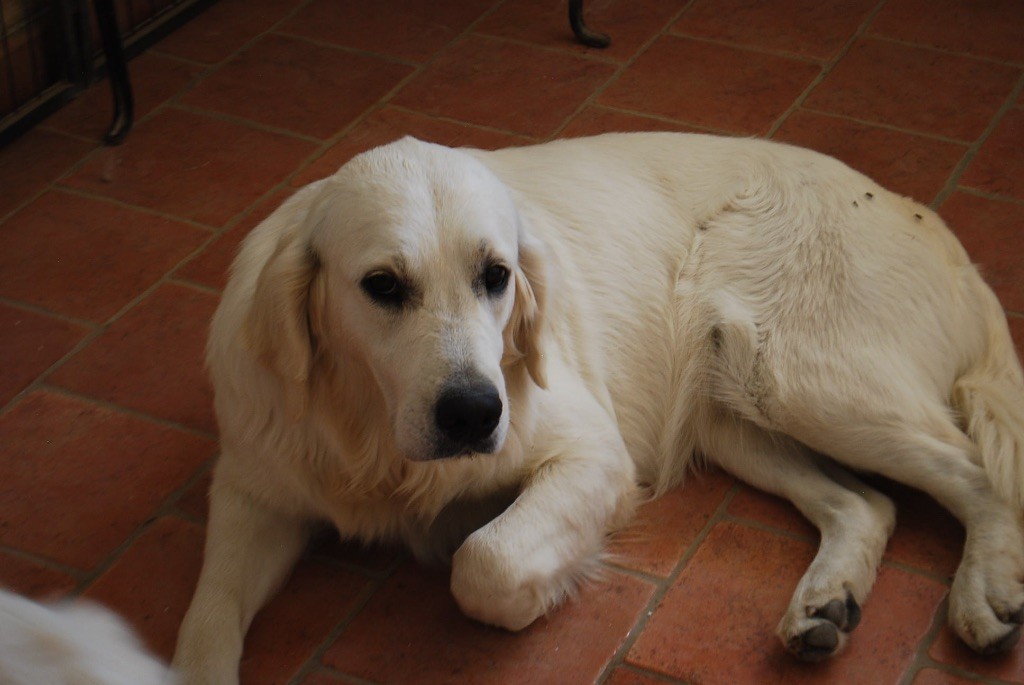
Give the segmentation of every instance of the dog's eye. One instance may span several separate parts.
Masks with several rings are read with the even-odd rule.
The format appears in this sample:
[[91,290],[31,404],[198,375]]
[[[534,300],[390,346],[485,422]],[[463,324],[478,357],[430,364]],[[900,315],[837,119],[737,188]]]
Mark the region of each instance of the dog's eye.
[[509,270],[504,266],[495,264],[488,267],[484,273],[484,284],[488,292],[493,295],[497,295],[504,291],[507,285],[510,275]]
[[365,277],[361,283],[363,290],[373,299],[379,303],[396,306],[401,304],[404,296],[402,284],[394,274],[386,272],[375,272]]

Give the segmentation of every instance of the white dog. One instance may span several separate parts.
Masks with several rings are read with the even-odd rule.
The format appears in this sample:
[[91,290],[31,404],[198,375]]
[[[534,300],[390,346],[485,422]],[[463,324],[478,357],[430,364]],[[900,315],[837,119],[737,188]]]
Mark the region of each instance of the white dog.
[[1010,649],[1020,635],[1024,546],[1019,516],[1024,504],[1024,382],[1000,304],[937,215],[822,154],[770,142],[675,134],[618,134],[494,152],[449,149],[408,138],[358,156],[329,178],[305,187],[251,233],[239,255],[212,326],[208,350],[223,449],[214,477],[204,569],[180,634],[175,663],[190,685],[236,683],[243,633],[301,553],[310,521],[327,519],[346,537],[405,541],[420,557],[453,550],[451,589],[462,611],[480,621],[518,631],[552,608],[595,568],[608,534],[629,520],[642,486],[655,495],[680,482],[698,454],[752,485],[787,498],[822,531],[820,548],[777,628],[784,645],[804,659],[818,660],[839,650],[858,620],[895,520],[892,502],[854,477],[853,470],[878,473],[928,492],[964,522],[968,542],[950,594],[949,622],[966,643],[982,653]]
[[131,631],[119,618],[97,605],[79,602],[67,602],[49,606],[36,603],[0,589],[0,685],[173,685],[178,681],[162,664],[145,652]]

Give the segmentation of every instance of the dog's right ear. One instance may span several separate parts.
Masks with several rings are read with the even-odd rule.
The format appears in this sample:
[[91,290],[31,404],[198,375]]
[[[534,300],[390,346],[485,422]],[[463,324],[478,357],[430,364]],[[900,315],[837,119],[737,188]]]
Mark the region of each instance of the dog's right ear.
[[273,254],[264,265],[257,279],[250,310],[244,325],[243,336],[249,348],[263,364],[277,376],[282,385],[287,409],[296,421],[305,410],[308,399],[310,374],[317,352],[319,336],[316,329],[319,316],[317,298],[312,294],[320,267],[319,259],[308,243],[297,235],[297,231],[292,231],[282,237]]

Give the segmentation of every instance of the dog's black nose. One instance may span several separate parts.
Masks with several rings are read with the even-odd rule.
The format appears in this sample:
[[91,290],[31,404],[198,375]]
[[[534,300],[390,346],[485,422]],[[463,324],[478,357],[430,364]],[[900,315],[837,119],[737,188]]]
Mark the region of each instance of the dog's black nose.
[[502,403],[496,387],[489,383],[477,383],[467,387],[449,388],[444,390],[438,399],[435,409],[435,423],[442,435],[451,442],[461,446],[472,446],[481,442],[490,436],[498,424],[502,413]]

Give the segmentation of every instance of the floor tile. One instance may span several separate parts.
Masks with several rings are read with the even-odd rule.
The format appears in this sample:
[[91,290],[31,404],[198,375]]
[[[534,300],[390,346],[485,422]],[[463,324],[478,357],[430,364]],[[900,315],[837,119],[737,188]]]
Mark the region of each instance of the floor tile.
[[745,0],[697,0],[686,9],[680,20],[672,27],[673,32],[691,36],[724,41],[750,47],[788,52],[800,56],[824,60],[830,59],[846,44],[876,5],[875,0],[789,0],[768,3]]
[[[963,531],[958,522],[927,495],[894,483],[872,481],[871,485],[894,500],[897,507],[897,525],[886,549],[885,560],[899,562],[937,576],[951,576],[960,561],[963,543]],[[765,524],[817,542],[820,534],[788,501],[745,487],[731,500],[728,511],[732,515]]]
[[375,147],[391,142],[408,135],[427,141],[453,147],[470,147],[491,149],[528,144],[531,140],[523,137],[433,118],[420,114],[399,109],[386,107],[363,120],[347,133],[321,156],[293,178],[292,185],[299,186],[333,175],[341,166],[355,155]]
[[247,207],[298,167],[299,163],[316,147],[311,143],[186,111],[169,108],[135,129],[126,143],[118,147],[105,149],[67,181],[69,185],[123,201],[219,227]]
[[1024,361],[1024,318],[1016,317],[1009,317],[1008,322],[1012,336],[1014,340],[1019,360]]
[[68,352],[90,332],[88,327],[27,310],[0,304],[0,357],[4,362],[0,367],[0,408]]
[[103,201],[56,191],[47,193],[0,225],[0,296],[22,301],[73,317],[103,322],[158,280],[160,276],[209,238],[208,231]]
[[536,0],[511,0],[505,2],[475,28],[477,32],[525,41],[539,45],[621,60],[629,59],[651,38],[660,32],[687,3],[683,0],[610,0],[583,3],[585,24],[592,29],[609,35],[612,43],[604,49],[588,48],[574,38],[567,16],[567,5],[566,1]]
[[[179,625],[190,601],[200,569],[204,534],[202,528],[175,518],[162,518],[143,534],[112,568],[89,590],[88,596],[108,604],[128,618],[161,656],[168,659],[173,651]],[[303,559],[285,586],[257,616],[247,636],[245,652],[240,667],[242,684],[286,683],[307,660],[334,626],[345,618],[369,582],[349,572]]]
[[999,297],[1005,307],[1011,311],[1024,312],[1024,280],[1021,276],[1024,271],[1024,206],[1007,202],[986,199],[957,191],[940,208],[940,213],[966,248],[972,260],[980,265],[983,276]]
[[819,534],[816,528],[787,500],[768,494],[745,485],[737,493],[728,506],[728,513],[734,516],[747,519],[801,536],[816,542]]
[[[176,94],[194,78],[204,71],[203,67],[170,57],[149,53],[144,53],[127,63],[132,85],[134,118],[136,122]],[[111,88],[109,80],[105,79],[93,85],[45,121],[47,127],[101,141],[110,124],[113,111]]]
[[666,685],[668,681],[662,677],[647,674],[621,667],[614,670],[608,680],[606,681],[607,685]]
[[425,113],[444,116],[475,124],[490,126],[522,134],[544,137],[553,133],[595,89],[604,84],[612,75],[615,68],[607,64],[513,42],[479,36],[470,36],[454,44],[439,54],[424,71],[398,93],[393,102]]
[[370,581],[349,571],[307,560],[301,560],[286,585],[255,619],[246,640],[245,651],[240,665],[241,685],[267,685],[290,682],[299,669],[323,643],[335,627],[348,618],[368,589]]
[[7,214],[55,181],[96,146],[58,133],[36,128],[0,150],[0,218]]
[[[110,606],[132,623],[156,654],[166,659],[172,656],[179,626],[192,597],[201,566],[204,537],[203,527],[170,516],[158,520],[142,534],[111,568],[87,591],[86,596]],[[351,572],[313,561],[301,560],[286,585],[256,617],[247,635],[245,650],[240,666],[242,685],[287,683],[338,623],[346,617],[370,582]]]
[[995,678],[1012,683],[1024,683],[1024,649],[1019,645],[1009,652],[995,656],[979,656],[964,644],[947,625],[944,625],[927,654],[937,662],[958,667],[989,678]]
[[521,683],[592,682],[624,639],[653,592],[653,587],[636,579],[610,572],[604,582],[584,588],[578,600],[567,604],[520,633],[514,634],[481,625],[461,615],[449,592],[448,570],[430,570],[408,564],[387,581],[323,657],[323,663],[344,673],[382,683],[466,683]]
[[77,581],[68,574],[34,562],[25,558],[4,552],[0,552],[0,587],[37,600],[57,599],[64,596],[75,588]]
[[[859,39],[850,51],[804,101],[807,107],[870,121],[972,142],[981,134],[1011,91],[1019,74],[1014,69],[967,57],[873,38]],[[927,101],[928,107],[919,106]]]
[[819,67],[806,62],[705,42],[676,37],[663,37],[639,57],[599,99],[600,103],[645,113],[656,114],[702,126],[744,134],[764,134],[818,75]]
[[172,517],[161,517],[144,531],[109,569],[88,588],[84,597],[104,604],[125,618],[135,629],[150,649],[166,661],[173,655],[178,628],[191,599],[200,570],[204,543],[204,528]]
[[663,577],[669,576],[684,553],[693,542],[722,502],[735,481],[720,471],[714,470],[688,476],[683,486],[675,488],[656,500],[644,504],[639,511],[635,523],[615,536],[608,550],[611,563]]
[[316,671],[309,674],[301,681],[301,685],[348,685],[351,681],[343,676],[336,675],[327,671]]
[[181,485],[216,449],[212,441],[55,393],[34,391],[0,417],[0,481],[6,485],[0,492],[0,535],[3,543],[83,570],[92,569],[147,519],[173,490]]
[[888,0],[871,25],[870,32],[953,51],[1020,63],[1024,62],[1024,11],[1016,0],[988,0],[984,3],[970,0]]
[[290,188],[285,188],[259,203],[237,224],[209,244],[195,257],[174,272],[175,277],[191,281],[212,288],[220,290],[226,285],[229,269],[244,239],[250,231],[276,210],[294,191]]
[[183,98],[183,103],[236,116],[267,125],[322,139],[329,138],[349,124],[414,70],[408,66],[272,33],[240,53]]
[[54,373],[48,381],[78,393],[133,409],[195,429],[212,433],[216,430],[212,407],[212,390],[203,364],[205,344],[211,318],[218,301],[216,296],[184,286],[169,284],[161,287],[135,307]]
[[702,132],[700,128],[641,115],[622,112],[598,106],[589,106],[577,114],[559,134],[558,138],[568,138],[595,135],[612,132],[653,131],[688,132]]
[[804,111],[798,111],[790,115],[773,137],[777,140],[810,148],[837,158],[895,192],[913,197],[927,205],[944,186],[948,178],[967,150],[967,146],[871,125],[832,116]]
[[212,469],[205,472],[186,490],[175,500],[172,509],[192,521],[203,522],[207,520],[209,508],[208,495],[212,479]]
[[714,529],[666,595],[627,657],[628,662],[693,682],[770,685],[824,682],[865,683],[894,683],[913,662],[918,644],[930,627],[932,617],[945,593],[945,586],[892,568],[883,568],[865,610],[864,617],[845,653],[822,664],[804,664],[785,652],[773,631],[813,553],[812,544],[725,522]]
[[279,30],[321,41],[422,63],[458,36],[474,21],[494,5],[494,0],[462,0],[439,2],[428,0],[379,0],[373,3],[339,2],[332,0],[313,0],[282,25]]
[[947,672],[930,668],[920,670],[914,679],[912,685],[976,685],[978,681],[971,679],[962,678]]
[[964,530],[955,518],[930,497],[922,492],[894,483],[872,483],[893,500],[897,508],[897,519],[896,528],[886,549],[885,560],[898,562],[936,576],[951,579],[961,559],[964,541]]
[[219,0],[202,13],[156,44],[156,50],[179,57],[204,63],[218,63],[228,58],[251,40],[268,30],[287,16],[300,4],[302,0]]
[[1024,119],[1024,109],[1010,109],[986,141],[961,178],[959,184],[996,194],[1005,195],[1024,201]]

